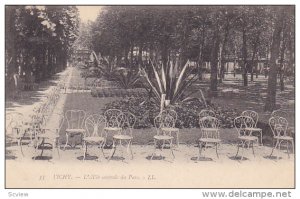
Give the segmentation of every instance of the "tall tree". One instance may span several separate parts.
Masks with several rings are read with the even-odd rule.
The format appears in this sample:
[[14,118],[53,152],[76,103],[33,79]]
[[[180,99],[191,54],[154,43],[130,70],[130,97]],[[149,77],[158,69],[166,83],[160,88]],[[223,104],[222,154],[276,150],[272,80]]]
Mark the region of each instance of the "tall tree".
[[272,111],[277,108],[276,107],[276,92],[277,72],[277,66],[276,61],[279,55],[280,47],[281,35],[283,28],[283,23],[285,7],[273,7],[273,14],[275,15],[274,24],[274,28],[271,47],[270,67],[270,70],[268,80],[267,96],[265,106],[265,111]]

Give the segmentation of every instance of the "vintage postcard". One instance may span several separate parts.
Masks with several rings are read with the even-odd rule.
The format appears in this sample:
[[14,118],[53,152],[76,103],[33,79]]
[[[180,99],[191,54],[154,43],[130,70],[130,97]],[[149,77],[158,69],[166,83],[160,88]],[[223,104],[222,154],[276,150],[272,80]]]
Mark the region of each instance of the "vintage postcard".
[[295,5],[128,5],[32,5],[5,5],[5,188],[215,188],[284,188],[295,189]]

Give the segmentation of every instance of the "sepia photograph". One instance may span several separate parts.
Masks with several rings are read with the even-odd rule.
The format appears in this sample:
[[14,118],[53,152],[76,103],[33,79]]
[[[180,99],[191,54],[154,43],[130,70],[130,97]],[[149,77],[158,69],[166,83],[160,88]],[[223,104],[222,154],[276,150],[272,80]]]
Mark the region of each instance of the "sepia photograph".
[[295,20],[295,5],[59,5],[19,5],[5,4],[4,8],[5,66],[5,108],[4,112],[5,148],[4,160],[6,189],[45,188],[49,189],[88,188],[157,188],[240,189],[257,188],[295,189]]

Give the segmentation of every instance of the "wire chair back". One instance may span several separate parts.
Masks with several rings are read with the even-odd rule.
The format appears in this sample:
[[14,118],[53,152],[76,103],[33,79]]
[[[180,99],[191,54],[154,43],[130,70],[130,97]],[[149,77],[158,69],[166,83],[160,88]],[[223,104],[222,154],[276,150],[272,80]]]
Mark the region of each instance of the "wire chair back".
[[161,113],[161,114],[163,117],[167,115],[169,115],[174,118],[175,122],[177,121],[177,112],[175,110],[169,109],[165,109],[167,110],[163,110]]
[[6,120],[5,129],[7,134],[15,136],[19,136],[20,132],[19,132],[21,127],[22,128],[24,118],[23,114],[15,112],[11,112],[13,113],[7,113],[6,116]]
[[258,113],[256,111],[250,110],[247,110],[243,111],[241,115],[243,116],[247,116],[252,118],[254,120],[255,124],[253,127],[256,127],[259,117]]
[[250,133],[245,129],[249,128],[253,128],[255,126],[255,122],[252,117],[246,116],[239,116],[234,119],[234,125],[236,130],[238,134],[238,136],[246,136],[250,135],[246,133]]
[[219,135],[220,121],[215,117],[207,116],[199,119],[199,124],[202,134],[202,138],[210,138],[219,139],[220,136]]
[[274,137],[288,136],[287,135],[288,121],[283,117],[271,117],[269,120],[269,125],[272,131]]
[[85,137],[103,137],[103,132],[105,127],[106,121],[105,117],[102,115],[97,114],[93,114],[93,115],[88,116],[85,121],[85,126],[86,132]]
[[86,115],[86,112],[82,110],[67,110],[65,114],[65,118],[67,122],[68,129],[83,129],[83,127]]
[[198,113],[199,119],[203,117],[209,116],[214,117],[216,117],[216,115],[214,111],[206,109],[202,109],[204,110],[201,110],[199,114]]
[[124,119],[123,116],[124,118],[122,111],[118,109],[107,109],[109,110],[105,111],[104,116],[106,120],[106,127],[117,128],[123,127],[122,126],[123,123],[122,123]]
[[271,117],[281,117],[285,118],[289,115],[288,114],[287,112],[280,109],[276,110],[274,110],[271,115]]

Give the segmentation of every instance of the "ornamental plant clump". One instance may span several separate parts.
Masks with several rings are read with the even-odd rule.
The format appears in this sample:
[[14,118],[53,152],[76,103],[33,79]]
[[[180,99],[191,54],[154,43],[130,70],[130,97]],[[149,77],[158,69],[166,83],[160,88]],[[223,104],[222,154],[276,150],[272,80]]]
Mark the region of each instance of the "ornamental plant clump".
[[117,69],[114,74],[113,80],[117,82],[118,85],[122,88],[126,89],[135,88],[135,87],[139,80],[140,76],[139,70],[137,70],[131,67],[127,68],[125,68],[121,67]]
[[[216,112],[216,117],[220,120],[221,124],[221,128],[233,128],[233,122],[234,118],[240,114],[235,109],[223,108],[213,104],[207,107],[199,100],[193,100],[186,102],[177,104],[169,107],[173,109],[177,112],[177,116],[176,127],[181,128],[199,128],[199,114],[201,110],[208,108]],[[110,109],[119,109],[125,112],[130,112],[135,115],[137,119],[136,123],[135,128],[149,128],[153,126],[153,121],[155,117],[159,114],[160,108],[148,98],[144,97],[131,97],[111,102],[107,104],[103,111]]]
[[155,78],[150,78],[148,73],[143,69],[141,69],[142,75],[146,78],[146,82],[145,86],[149,88],[153,91],[155,100],[158,105],[161,101],[162,95],[164,94],[166,95],[165,100],[170,101],[171,106],[178,102],[183,101],[197,91],[191,91],[186,95],[187,88],[191,86],[197,79],[197,74],[192,74],[193,68],[191,65],[189,59],[186,63],[182,68],[178,66],[177,62],[173,63],[172,61],[169,61],[166,66],[162,65],[154,65],[150,59],[152,68],[151,68],[154,74]]
[[151,118],[152,118],[151,114],[158,114],[159,112],[159,108],[153,105],[149,99],[144,97],[128,97],[123,99],[114,101],[107,104],[106,105],[103,111],[105,111],[109,109],[118,109],[124,112],[129,112],[135,115],[137,120],[134,128],[140,129],[138,128],[150,128],[152,125]]

